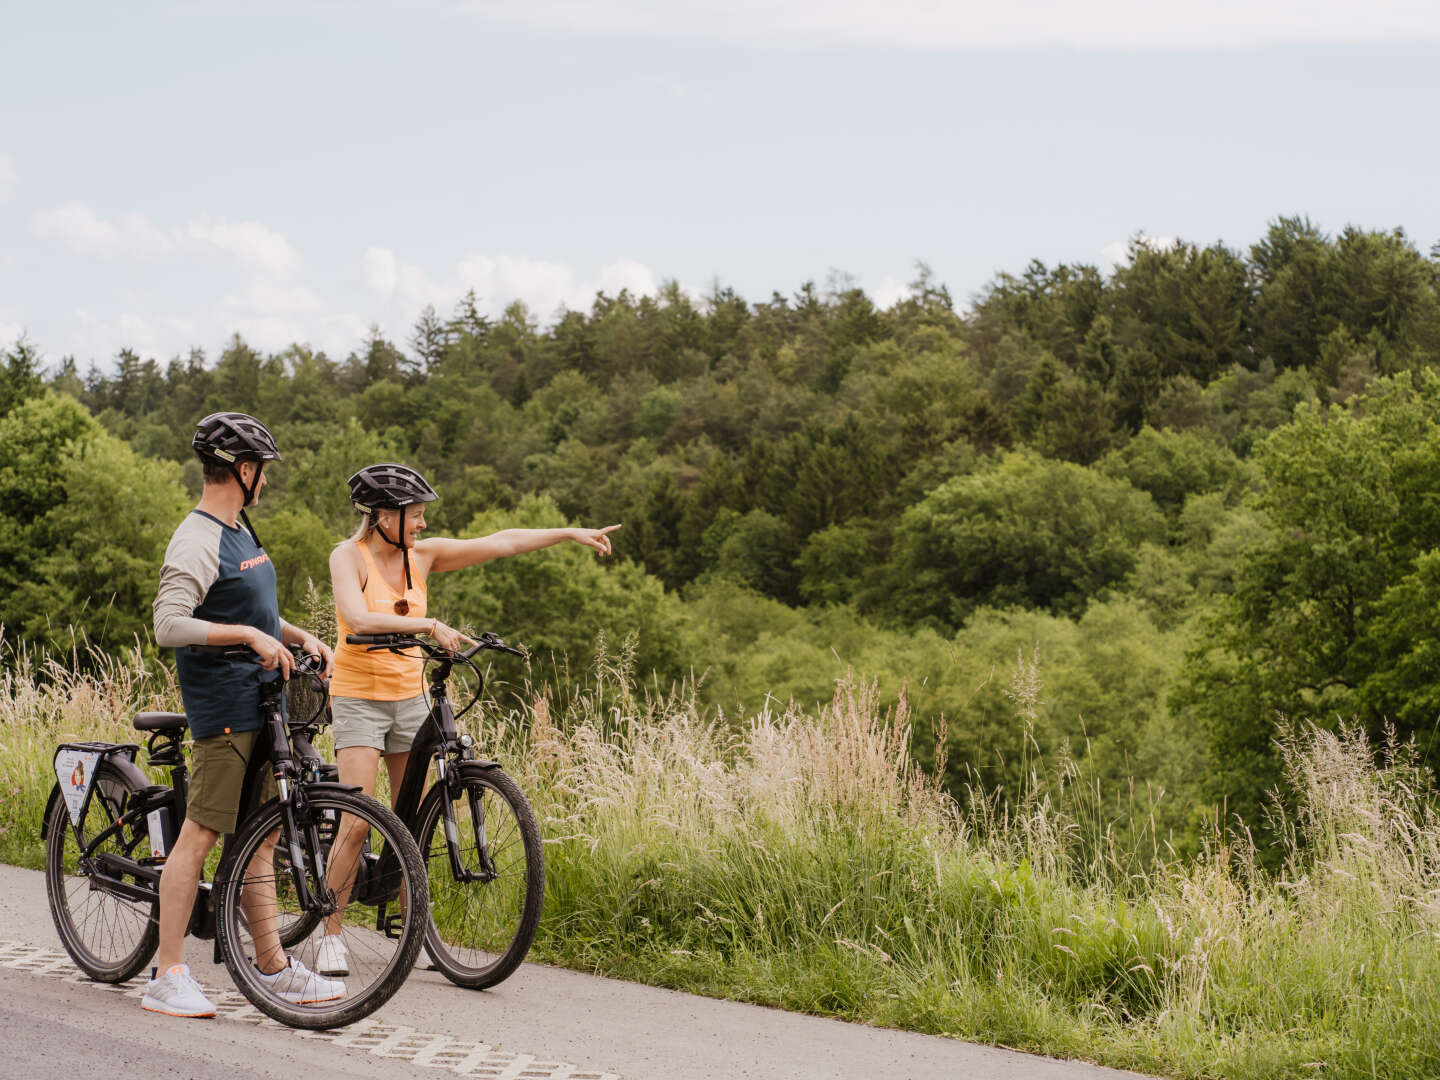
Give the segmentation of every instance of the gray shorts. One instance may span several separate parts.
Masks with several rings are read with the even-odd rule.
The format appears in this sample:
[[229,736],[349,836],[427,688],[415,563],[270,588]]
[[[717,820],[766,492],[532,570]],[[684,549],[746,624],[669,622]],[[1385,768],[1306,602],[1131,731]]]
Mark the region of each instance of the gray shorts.
[[386,756],[408,752],[420,727],[429,713],[424,695],[396,701],[382,701],[345,697],[332,697],[331,702],[333,718],[334,745],[336,750],[357,746],[371,747]]

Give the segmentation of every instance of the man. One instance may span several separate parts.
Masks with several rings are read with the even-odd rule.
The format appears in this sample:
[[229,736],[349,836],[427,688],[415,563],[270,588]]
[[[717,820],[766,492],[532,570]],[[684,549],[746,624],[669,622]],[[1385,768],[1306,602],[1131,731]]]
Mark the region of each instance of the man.
[[[177,528],[167,549],[153,610],[157,644],[176,648],[178,677],[193,743],[187,817],[164,866],[159,886],[160,910],[157,962],[142,1002],[144,1009],[184,1017],[214,1017],[215,1009],[184,962],[184,941],[205,859],[221,835],[236,831],[243,778],[262,723],[258,712],[260,684],[290,673],[293,658],[285,646],[294,644],[324,659],[327,677],[334,659],[329,648],[308,633],[283,621],[279,615],[275,570],[244,513],[265,486],[264,463],[281,458],[270,432],[256,419],[243,413],[215,413],[200,420],[192,442],[202,464],[204,489],[198,505]],[[249,926],[270,928],[255,934],[256,964],[280,996],[299,1004],[342,997],[345,983],[317,975],[284,953],[275,931],[273,883],[272,837],[250,864],[255,884],[247,885],[242,901]],[[245,645],[259,661],[190,655],[190,645]]]

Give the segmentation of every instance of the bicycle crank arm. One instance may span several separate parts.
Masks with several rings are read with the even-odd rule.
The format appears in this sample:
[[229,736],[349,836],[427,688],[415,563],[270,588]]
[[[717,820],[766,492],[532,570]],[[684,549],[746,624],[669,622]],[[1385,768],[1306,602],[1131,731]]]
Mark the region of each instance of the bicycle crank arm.
[[[90,889],[115,895],[124,899],[140,902],[154,901],[158,895],[156,887],[159,879],[159,872],[147,867],[142,867],[108,855],[101,855],[94,858],[95,868],[89,876]],[[123,880],[122,874],[146,879],[144,885]]]

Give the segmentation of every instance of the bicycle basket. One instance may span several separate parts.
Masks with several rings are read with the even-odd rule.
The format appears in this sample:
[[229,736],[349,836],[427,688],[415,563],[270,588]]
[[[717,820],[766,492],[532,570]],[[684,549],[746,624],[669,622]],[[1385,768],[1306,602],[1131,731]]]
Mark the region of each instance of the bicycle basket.
[[329,697],[327,684],[318,677],[297,673],[289,681],[286,688],[288,716],[291,724],[319,727],[329,724],[331,720]]

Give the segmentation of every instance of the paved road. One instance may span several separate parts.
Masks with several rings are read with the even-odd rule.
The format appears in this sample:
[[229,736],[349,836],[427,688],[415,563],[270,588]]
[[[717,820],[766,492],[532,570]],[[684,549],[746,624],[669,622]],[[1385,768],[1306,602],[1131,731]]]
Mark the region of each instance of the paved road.
[[297,1033],[259,1016],[234,990],[224,969],[210,964],[210,943],[190,942],[188,960],[222,1012],[216,1021],[180,1021],[140,1010],[141,979],[114,989],[84,980],[64,955],[49,916],[41,873],[0,865],[0,1029],[8,1032],[0,1076],[42,1080],[51,1077],[285,1077],[289,1080],[466,1076],[511,1080],[816,1080],[890,1077],[923,1080],[1118,1080],[1131,1074],[974,1045],[722,1001],[528,964],[498,988],[479,993],[455,988],[436,972],[415,972],[401,991],[371,1019],[336,1033]]

